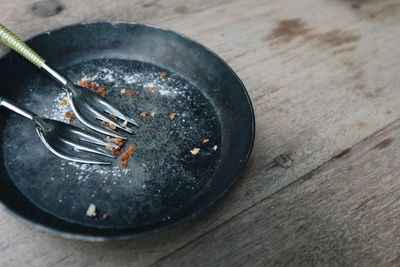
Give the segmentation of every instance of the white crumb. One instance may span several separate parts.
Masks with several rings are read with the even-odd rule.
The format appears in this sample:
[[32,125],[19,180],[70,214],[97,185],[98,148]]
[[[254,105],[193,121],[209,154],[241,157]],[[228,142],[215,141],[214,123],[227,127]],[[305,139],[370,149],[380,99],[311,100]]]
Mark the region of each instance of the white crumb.
[[94,204],[90,204],[86,212],[86,216],[91,217],[95,217],[96,215],[96,209],[97,209],[95,205]]
[[196,155],[200,152],[200,148],[194,148],[190,151],[192,155]]

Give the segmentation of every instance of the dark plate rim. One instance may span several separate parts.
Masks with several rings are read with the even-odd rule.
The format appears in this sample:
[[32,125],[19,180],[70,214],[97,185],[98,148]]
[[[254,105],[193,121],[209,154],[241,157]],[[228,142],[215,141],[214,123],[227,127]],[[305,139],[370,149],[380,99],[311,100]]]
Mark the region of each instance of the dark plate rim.
[[[213,199],[209,201],[203,206],[187,216],[177,220],[170,224],[166,225],[150,230],[137,233],[109,236],[88,235],[69,232],[56,229],[50,226],[46,226],[31,219],[15,211],[11,206],[7,205],[0,200],[0,207],[15,217],[41,231],[47,232],[64,238],[72,239],[95,242],[106,241],[135,239],[147,235],[154,235],[165,231],[176,226],[192,220],[212,207],[223,198],[242,175],[249,160],[253,148],[255,137],[255,115],[251,100],[244,84],[233,69],[227,64],[227,62],[209,48],[195,40],[181,33],[155,25],[128,21],[108,20],[92,20],[94,21],[79,22],[58,27],[35,35],[23,41],[29,41],[42,35],[51,33],[65,28],[83,25],[90,25],[100,23],[108,23],[113,25],[120,24],[125,24],[138,25],[157,29],[177,35],[203,48],[222,63],[234,76],[240,84],[246,96],[248,107],[249,105],[251,116],[251,136],[250,145],[246,155],[244,158],[238,171],[224,190]],[[4,57],[8,55],[11,51],[9,51],[0,57],[0,61]]]

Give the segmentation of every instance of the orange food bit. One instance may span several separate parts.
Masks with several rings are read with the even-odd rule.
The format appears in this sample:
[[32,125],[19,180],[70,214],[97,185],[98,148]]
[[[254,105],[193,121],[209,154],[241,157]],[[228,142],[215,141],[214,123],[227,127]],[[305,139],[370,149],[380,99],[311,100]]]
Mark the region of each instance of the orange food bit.
[[67,119],[69,121],[73,120],[75,117],[74,113],[71,111],[69,111],[64,114],[65,119]]
[[176,119],[177,113],[173,112],[169,114],[169,118],[171,121]]
[[127,167],[128,163],[129,160],[136,151],[137,150],[137,146],[135,145],[131,145],[121,156],[121,166],[125,169]]
[[160,71],[160,76],[163,78],[167,78],[169,74],[168,73],[167,71],[162,71],[161,73]]
[[100,124],[109,128],[113,130],[116,130],[117,126],[113,124],[111,124],[105,121],[101,121]]
[[59,101],[60,105],[64,105],[64,106],[69,104],[69,102],[67,98],[64,98]]

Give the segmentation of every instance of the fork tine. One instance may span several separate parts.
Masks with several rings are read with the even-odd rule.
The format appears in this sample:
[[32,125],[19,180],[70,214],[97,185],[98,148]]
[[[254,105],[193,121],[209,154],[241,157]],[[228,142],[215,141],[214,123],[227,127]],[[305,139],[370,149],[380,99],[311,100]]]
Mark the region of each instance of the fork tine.
[[119,122],[113,119],[109,118],[106,116],[100,114],[98,118],[99,120],[104,121],[110,124],[114,125],[119,128],[129,133],[134,134],[133,129],[130,129],[130,128],[123,125]]
[[133,134],[133,130],[123,125],[119,122],[108,117],[103,113],[94,107],[90,106],[86,107],[94,114],[95,114],[98,120],[104,121],[110,124],[112,124],[121,129],[129,133]]
[[[71,134],[75,136],[81,141],[85,142],[106,147],[110,147],[114,149],[119,147],[118,146],[118,145],[98,134],[93,132],[89,132],[73,125],[68,125],[68,127],[63,126],[63,130],[58,132],[59,136],[63,136],[68,139],[68,137],[72,135]],[[61,126],[66,124],[60,122]]]
[[75,129],[75,126],[72,130],[71,128],[70,131],[80,137],[80,140],[94,144],[106,146],[110,146],[116,147],[112,145],[114,143],[105,140],[99,136],[93,134],[83,130],[77,127]]
[[99,147],[90,147],[86,144],[80,143],[82,142],[70,140],[63,138],[60,137],[60,141],[61,140],[65,143],[73,147],[75,151],[84,151],[88,152],[105,156],[112,158],[114,158],[116,157],[106,150]]
[[134,119],[130,118],[104,100],[100,99],[99,102],[106,107],[105,110],[106,113],[113,115],[124,121],[127,121],[132,124],[136,126],[140,126],[139,125]]
[[42,131],[38,128],[36,128],[37,134],[38,132],[39,137],[47,148],[48,149],[55,155],[61,158],[66,160],[71,161],[82,163],[92,164],[105,165],[109,165],[112,163],[108,161],[94,160],[86,159],[68,155],[65,154],[60,152],[47,142],[47,141],[44,137]]
[[76,144],[70,144],[76,147],[74,149],[79,152],[81,151],[85,151],[88,152],[105,156],[111,158],[116,158],[116,156],[110,154],[104,149],[105,150],[100,150],[94,149],[84,146],[76,146]]
[[73,131],[73,133],[78,135],[79,136],[80,136],[79,140],[83,142],[86,142],[91,144],[103,146],[112,148],[113,149],[119,148],[118,147],[118,145],[110,141],[105,141],[96,139],[96,138],[86,134],[87,133],[77,131]]
[[105,112],[111,115],[113,115],[123,121],[126,121],[138,127],[139,125],[135,120],[128,117],[121,113],[116,110],[114,112],[109,110],[105,110]]
[[114,137],[124,139],[122,140],[126,140],[126,137],[120,135],[114,131],[110,130],[108,130],[95,124],[91,122],[80,114],[77,110],[71,98],[70,99],[70,105],[74,113],[79,120],[81,122],[86,126],[96,131],[106,135]]

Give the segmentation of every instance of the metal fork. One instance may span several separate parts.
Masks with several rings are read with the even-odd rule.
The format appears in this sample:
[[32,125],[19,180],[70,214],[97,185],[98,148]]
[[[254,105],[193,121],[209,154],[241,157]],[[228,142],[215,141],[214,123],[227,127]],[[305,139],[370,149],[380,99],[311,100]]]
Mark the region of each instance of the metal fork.
[[[31,112],[0,96],[0,105],[17,113],[35,122],[36,126],[36,130],[41,140],[52,153],[59,157],[70,161],[93,164],[110,164],[112,163],[101,159],[90,159],[96,154],[102,157],[116,158],[111,151],[119,146],[103,138],[100,135],[91,133],[80,128],[69,124],[54,120],[42,118],[32,112]],[[77,154],[85,155],[89,158],[75,156]]]
[[129,133],[133,133],[133,129],[128,126],[128,123],[138,126],[136,122],[114,107],[103,98],[93,91],[74,84],[45,63],[45,60],[35,52],[14,34],[0,23],[0,40],[39,68],[43,70],[61,84],[63,89],[66,91],[73,111],[78,119],[86,126],[98,132],[111,136],[119,138],[126,139],[125,137],[112,130],[110,130],[100,126],[100,121],[103,121]]

